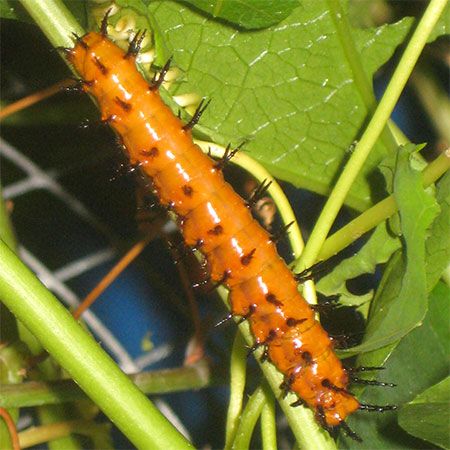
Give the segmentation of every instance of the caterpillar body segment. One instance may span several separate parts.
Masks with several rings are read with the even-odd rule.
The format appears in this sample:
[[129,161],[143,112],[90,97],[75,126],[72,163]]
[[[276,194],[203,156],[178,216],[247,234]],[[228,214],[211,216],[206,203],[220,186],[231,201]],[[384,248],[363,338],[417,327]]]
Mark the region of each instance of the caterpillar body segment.
[[68,58],[84,81],[83,89],[95,98],[100,109],[102,119],[108,122],[120,137],[132,164],[137,164],[151,178],[161,203],[171,208],[179,217],[180,227],[187,245],[196,247],[203,253],[208,265],[211,279],[216,282],[222,281],[229,290],[232,314],[247,318],[257,346],[264,345],[266,358],[284,374],[283,390],[295,392],[300,400],[314,411],[319,421],[327,428],[346,426],[344,420],[361,406],[358,400],[348,391],[349,375],[334,352],[331,339],[316,320],[313,311],[298,291],[296,279],[279,255],[271,237],[252,216],[244,200],[225,181],[219,166],[193,143],[191,132],[161,99],[157,89],[145,80],[135,67],[136,49],[125,53],[103,34],[92,32],[78,39],[73,49],[67,52]]

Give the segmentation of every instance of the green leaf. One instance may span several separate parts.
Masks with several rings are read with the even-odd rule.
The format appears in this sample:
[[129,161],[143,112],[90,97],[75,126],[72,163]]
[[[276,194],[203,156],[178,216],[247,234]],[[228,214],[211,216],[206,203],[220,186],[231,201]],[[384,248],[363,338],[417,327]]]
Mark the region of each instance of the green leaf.
[[[212,99],[212,103],[202,118],[200,130],[208,133],[212,140],[224,144],[249,140],[245,148],[275,176],[301,187],[324,194],[328,192],[339,171],[351,145],[358,137],[367,118],[368,111],[374,106],[371,78],[376,70],[387,60],[408,31],[411,22],[407,20],[378,28],[361,30],[350,27],[336,0],[304,1],[281,23],[268,29],[254,32],[239,32],[219,22],[209,21],[202,15],[169,1],[152,2],[148,9],[165,33],[167,44],[172,50],[175,62],[186,74],[186,82],[178,86],[176,94],[195,92]],[[361,210],[370,205],[374,187],[369,186],[368,176],[388,151],[382,144],[378,144],[347,198],[347,204]]]
[[361,345],[350,350],[364,352],[380,348],[397,341],[420,324],[425,315],[427,306],[427,298],[425,262],[425,242],[429,227],[439,211],[436,201],[424,190],[421,172],[413,168],[411,164],[413,145],[407,145],[399,149],[396,172],[394,178],[394,195],[399,208],[400,222],[406,256],[402,257],[398,254],[392,260],[390,265],[386,269],[379,290],[373,303],[364,341]]
[[441,209],[439,214],[433,223],[425,246],[426,254],[426,268],[427,284],[428,290],[433,289],[445,269],[450,263],[450,241],[449,237],[450,229],[450,172],[447,172],[437,184],[436,199]]
[[448,428],[450,421],[450,377],[449,377],[428,389],[402,408],[399,413],[399,425],[410,434],[414,436],[432,443],[446,449],[450,449],[450,434]]
[[214,18],[219,18],[238,26],[247,29],[254,29],[265,28],[278,23],[289,15],[298,4],[298,0],[285,0],[281,1],[277,0],[220,0],[216,1],[208,0],[185,0],[184,3],[188,4]]
[[[357,397],[361,402],[378,405],[393,404],[399,406],[414,399],[416,395],[443,379],[448,373],[448,344],[449,340],[448,319],[450,315],[450,305],[448,301],[450,290],[444,283],[439,283],[431,294],[428,311],[422,325],[404,337],[392,353],[385,365],[385,370],[363,375],[365,378],[396,383],[396,388],[368,387]],[[366,449],[370,450],[419,449],[430,448],[422,442],[413,438],[405,432],[398,426],[395,412],[384,412],[383,414],[359,412],[347,419],[349,424],[363,439],[363,443],[358,445],[358,450]],[[378,351],[360,355],[356,365],[381,365],[385,357],[386,352],[383,348],[382,354]],[[342,438],[340,448],[356,449],[355,444],[351,439]]]
[[[399,249],[390,259],[384,270],[383,275],[371,305],[368,327],[373,316],[378,317],[380,321],[386,316],[385,311],[390,309],[390,305],[394,304],[398,301],[404,275],[405,269],[402,258],[402,253]],[[370,333],[366,330],[363,343],[349,349],[339,351],[343,357],[347,357],[365,352],[371,352],[379,348],[380,353],[375,357],[384,361],[393,350],[392,345],[399,341],[391,338],[397,331],[402,322],[403,316],[396,315],[399,324],[391,324],[383,328],[383,324],[380,325],[381,329],[376,333]],[[378,364],[364,364],[371,366]]]
[[329,274],[321,279],[317,284],[317,289],[323,294],[328,296],[335,295],[340,295],[339,303],[346,305],[351,305],[355,306],[360,305],[372,299],[373,292],[361,295],[352,294],[346,287],[346,281],[366,273],[374,273],[377,265],[388,261],[394,251],[400,247],[400,241],[389,232],[386,223],[381,223],[375,230],[364,246],[353,256],[344,260]]

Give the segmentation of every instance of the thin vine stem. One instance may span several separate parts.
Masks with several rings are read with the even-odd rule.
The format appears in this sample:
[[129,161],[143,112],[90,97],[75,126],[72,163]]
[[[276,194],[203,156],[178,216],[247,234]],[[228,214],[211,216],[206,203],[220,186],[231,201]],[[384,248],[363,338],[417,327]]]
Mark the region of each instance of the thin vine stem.
[[338,180],[324,207],[312,232],[304,251],[296,264],[296,269],[301,270],[314,264],[320,252],[322,246],[353,183],[360,171],[386,124],[425,45],[427,40],[447,3],[447,0],[431,0],[425,12],[407,46],[379,104],[371,120]]
[[[24,363],[24,357],[17,344],[21,341],[31,352],[34,346],[35,339],[23,325],[21,322],[17,323],[16,319],[9,309],[7,309],[3,303],[0,303],[0,326],[3,342],[8,342],[10,353],[8,367],[8,375],[4,381],[8,380],[12,384],[7,384],[0,387],[0,391],[2,394],[9,388],[15,389],[22,384],[23,375],[16,379],[19,367],[23,367]],[[17,244],[10,220],[6,205],[3,200],[0,187],[0,239],[4,239],[10,250],[15,253],[17,252]],[[39,404],[37,411],[38,416],[41,423],[59,421],[62,411],[56,406]],[[55,441],[50,442],[48,446],[50,450],[58,445],[69,450],[77,450],[81,448],[79,443],[76,437],[68,435]],[[40,366],[40,374],[47,379],[53,375],[54,369],[52,365]],[[4,407],[13,408],[13,413],[17,421],[19,413],[17,409],[19,405],[10,405],[6,402],[0,402]],[[4,435],[4,430],[2,426],[0,429],[0,442],[5,442],[8,440]],[[17,368],[13,367],[17,364]]]
[[262,450],[277,450],[276,426],[276,422],[275,405],[273,393],[266,391],[266,401],[263,407],[261,415],[261,428],[262,446]]
[[85,32],[61,0],[19,0],[22,5],[47,37],[53,46],[57,47],[61,46],[68,47],[73,47],[73,33],[81,36]]
[[227,413],[225,450],[230,450],[234,441],[242,411],[244,392],[246,381],[246,353],[243,336],[238,332],[235,337],[231,354],[230,375],[230,396],[229,405]]
[[250,442],[253,432],[253,430],[265,404],[266,397],[263,389],[260,385],[254,392],[249,399],[241,416],[235,439],[233,443],[232,450],[245,450],[249,448]]

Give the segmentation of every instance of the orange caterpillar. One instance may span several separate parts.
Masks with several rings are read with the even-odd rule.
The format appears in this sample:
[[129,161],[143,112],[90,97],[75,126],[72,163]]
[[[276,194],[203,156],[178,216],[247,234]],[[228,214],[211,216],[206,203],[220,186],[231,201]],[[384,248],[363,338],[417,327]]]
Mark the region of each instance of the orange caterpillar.
[[294,391],[299,399],[296,404],[304,403],[311,408],[322,425],[328,429],[341,426],[354,438],[359,439],[346,425],[345,419],[358,409],[370,409],[367,405],[363,405],[348,391],[349,375],[334,352],[330,338],[316,319],[313,311],[299,292],[296,279],[278,253],[269,235],[253,218],[245,202],[224,180],[221,170],[221,163],[214,162],[193,143],[190,129],[198,118],[198,113],[188,125],[184,125],[161,100],[158,90],[167,66],[158,79],[150,85],[135,68],[135,60],[143,35],[136,36],[126,53],[107,38],[105,17],[100,33],[92,32],[77,38],[75,48],[65,50],[69,60],[81,76],[83,89],[96,98],[101,111],[102,120],[108,122],[121,138],[132,164],[137,164],[152,180],[161,202],[177,214],[186,244],[200,250],[206,259],[212,280],[223,283],[230,291],[231,314],[248,320],[257,346],[265,346],[264,355],[285,377],[281,387],[285,392]]

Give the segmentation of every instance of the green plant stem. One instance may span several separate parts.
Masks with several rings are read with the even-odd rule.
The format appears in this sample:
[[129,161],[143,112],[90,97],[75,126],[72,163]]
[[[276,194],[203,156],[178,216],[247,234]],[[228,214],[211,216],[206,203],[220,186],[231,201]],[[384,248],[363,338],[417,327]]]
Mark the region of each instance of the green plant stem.
[[[326,239],[322,247],[318,256],[318,260],[325,260],[337,253],[349,245],[361,236],[397,212],[398,208],[394,196],[390,196],[381,201],[360,215]],[[450,149],[448,149],[426,167],[423,172],[423,176],[424,186],[427,187],[441,177],[450,167]]]
[[[22,377],[17,369],[23,363],[24,357],[18,350],[19,340],[19,336],[17,322],[13,314],[0,302],[0,342],[2,346],[7,348],[0,349],[3,368],[0,372],[0,381],[7,383],[15,383],[21,381]],[[4,239],[8,246],[15,251],[17,246],[15,237],[12,229],[6,204],[3,199],[1,181],[0,179],[0,239]],[[0,441],[5,447],[10,448],[12,444],[9,431],[4,420],[0,419]],[[9,409],[8,412],[14,421],[17,421],[20,412],[16,409]],[[5,358],[5,353],[9,353],[9,358]],[[9,408],[5,406],[0,404],[3,408]],[[15,363],[11,365],[11,360]],[[10,361],[6,360],[10,358]]]
[[[17,341],[19,337],[18,334],[18,329],[15,317],[11,313],[4,305],[0,303],[0,341],[11,343]],[[3,199],[1,183],[0,186],[0,237],[12,250],[16,251],[17,243],[11,225],[6,205]]]
[[301,258],[296,263],[296,269],[301,270],[312,265],[316,261],[322,246],[353,183],[358,175],[370,152],[385,126],[428,38],[439,18],[448,0],[431,0],[425,12],[407,46],[384,94],[371,120],[337,182],[324,207],[312,232]]
[[[45,382],[34,381],[12,384],[0,384],[0,405],[7,408],[12,407],[29,407],[43,405],[58,404],[73,401],[87,400],[86,396],[74,381],[69,379]],[[210,385],[209,366],[204,362],[191,366],[157,371],[145,372],[129,376],[130,380],[145,394],[157,394],[199,389]]]
[[85,330],[74,320],[70,314],[15,255],[4,242],[0,240],[0,297],[6,305],[40,341],[43,345],[89,396],[138,448],[166,449],[171,448],[192,448],[190,444],[164,417],[116,365]]
[[235,438],[236,432],[239,422],[242,410],[244,392],[246,380],[246,356],[245,343],[242,334],[238,332],[235,337],[231,354],[230,375],[230,399],[227,413],[225,450],[231,449],[232,444]]
[[[21,323],[17,323],[15,318],[2,302],[0,305],[2,337],[3,342],[9,342],[9,346],[13,352],[16,347],[10,343],[19,343],[19,338],[27,345],[29,350],[32,352],[34,345],[35,339]],[[6,243],[12,251],[17,252],[17,244],[9,219],[7,210],[3,201],[1,201],[0,210],[0,238],[6,237]],[[37,412],[41,423],[47,423],[56,421],[60,421],[63,416],[67,417],[68,413],[61,408],[53,406],[44,406],[39,408]],[[50,450],[56,446],[70,450],[76,450],[82,448],[75,437],[68,435],[48,444]],[[56,368],[52,365],[47,364],[45,368],[41,367],[41,372],[47,377],[55,376]],[[21,385],[22,378],[13,384],[2,385],[6,391],[10,387],[15,388]],[[24,365],[23,355],[16,350],[16,354],[12,355],[19,362]],[[10,371],[12,369],[11,362],[7,363]],[[5,333],[9,336],[5,339]]]
[[[31,352],[32,347],[31,343],[35,340],[28,331],[22,324],[17,322],[13,314],[7,309],[3,303],[0,303],[0,317],[1,341],[6,343],[11,351],[10,358],[15,360],[15,364],[21,364],[21,369],[25,363],[23,354],[16,349],[21,345],[20,339],[26,344]],[[1,186],[0,187],[0,237],[13,252],[17,252],[17,242],[9,219],[9,215],[5,204],[2,197]],[[49,407],[40,407],[38,413],[40,421],[53,421],[60,420],[62,412],[53,406]],[[69,435],[56,442],[52,442],[49,446],[50,450],[56,445],[58,445],[68,450],[77,450],[81,448],[75,437]],[[16,387],[22,380],[22,375],[18,379],[14,380],[20,372],[9,361],[6,365],[9,371],[15,371],[15,373],[9,373],[6,379],[14,384],[5,384],[3,388]],[[5,443],[10,437],[6,438],[3,423],[0,430],[0,442]],[[9,411],[12,416],[18,416],[18,410]],[[5,403],[3,407],[12,408]],[[1,356],[5,359],[5,353]],[[55,370],[52,366],[51,370]]]
[[261,415],[261,428],[262,444],[263,450],[277,450],[276,428],[276,424],[275,405],[273,394],[270,392],[266,392],[266,401],[263,407]]
[[61,0],[20,0],[20,2],[50,41],[53,46],[57,47],[61,46],[66,47],[73,47],[73,38],[72,33],[82,36],[85,32]]
[[249,399],[243,412],[241,418],[232,447],[233,450],[244,450],[249,448],[250,442],[255,425],[261,413],[265,403],[266,397],[262,387],[258,387]]

